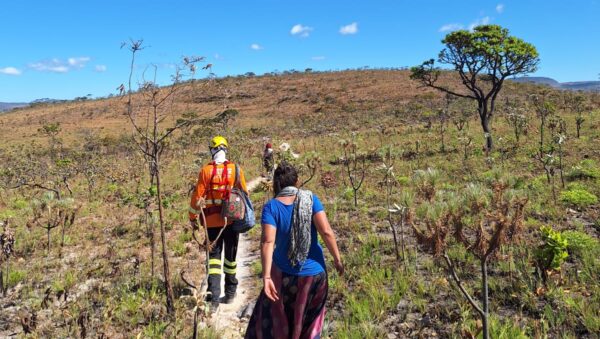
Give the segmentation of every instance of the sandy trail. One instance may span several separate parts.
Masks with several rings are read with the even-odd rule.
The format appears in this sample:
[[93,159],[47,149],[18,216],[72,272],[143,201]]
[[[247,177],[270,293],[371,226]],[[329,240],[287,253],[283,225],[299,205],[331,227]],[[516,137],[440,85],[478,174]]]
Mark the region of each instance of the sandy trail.
[[[255,279],[252,273],[251,266],[254,261],[258,259],[258,254],[253,254],[249,251],[250,239],[246,234],[242,234],[239,241],[237,259],[237,271],[236,276],[238,280],[237,295],[233,304],[221,304],[218,310],[211,318],[213,327],[222,335],[222,338],[239,338],[243,337],[255,299],[258,293]],[[222,291],[224,291],[224,279],[222,279]]]
[[[251,266],[255,261],[259,259],[259,253],[253,253],[250,251],[251,239],[247,234],[241,234],[239,239],[237,256],[236,260],[237,264],[237,271],[236,276],[238,280],[237,295],[233,304],[221,304],[218,310],[211,318],[211,325],[221,334],[222,338],[242,338],[245,333],[248,320],[255,302],[256,297],[259,293],[256,281],[252,272]],[[248,192],[252,192],[263,182],[267,180],[262,177],[258,177],[247,183]],[[224,279],[221,279],[222,286],[221,290],[224,291]]]
[[247,183],[247,185],[246,185],[249,192],[253,192],[261,183],[269,181],[267,179],[267,178],[261,176],[254,179]]

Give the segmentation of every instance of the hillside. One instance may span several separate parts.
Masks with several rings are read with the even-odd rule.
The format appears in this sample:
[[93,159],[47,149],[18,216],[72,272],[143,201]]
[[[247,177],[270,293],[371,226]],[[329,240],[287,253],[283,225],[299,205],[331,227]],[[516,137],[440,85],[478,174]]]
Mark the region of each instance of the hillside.
[[0,102],[0,112],[7,111],[16,108],[23,107],[29,105],[26,103],[8,103]]
[[[299,73],[204,80],[132,94],[132,117],[143,130],[152,124],[152,92],[159,97],[175,89],[175,95],[159,108],[165,119],[156,118],[164,136],[177,122],[179,126],[160,150],[160,194],[147,159],[140,151],[146,141],[137,136],[127,115],[127,96],[75,102],[42,103],[0,115],[0,232],[14,235],[14,247],[7,259],[0,256],[5,293],[0,293],[0,337],[190,338],[197,318],[199,338],[240,338],[248,323],[248,313],[261,290],[260,225],[241,238],[238,261],[240,289],[237,302],[211,317],[205,314],[203,298],[187,282],[200,286],[206,275],[204,233],[191,231],[188,219],[189,193],[196,183],[200,166],[210,161],[206,146],[213,135],[222,134],[229,140],[228,158],[239,164],[253,189],[251,196],[259,220],[263,205],[273,196],[272,185],[263,178],[262,150],[267,139],[275,145],[275,159],[290,161],[300,170],[300,181],[320,198],[337,239],[346,269],[343,277],[336,273],[326,248],[329,293],[323,338],[476,338],[482,327],[477,311],[464,296],[466,291],[478,304],[484,296],[481,258],[486,257],[491,338],[596,338],[600,330],[600,201],[600,94],[557,90],[528,83],[507,83],[498,99],[491,131],[496,146],[490,153],[482,149],[484,137],[473,103],[460,100],[447,102],[442,94],[417,87],[406,70],[354,70],[341,72]],[[166,250],[175,297],[173,315],[167,314],[159,220],[163,216]],[[461,83],[447,72],[440,80],[458,90]],[[483,251],[494,243],[499,246],[489,256]],[[276,146],[286,142],[292,152]],[[582,102],[578,112],[571,102]]]
[[511,79],[509,80],[513,82],[524,83],[529,83],[545,85],[555,88],[567,90],[582,91],[600,91],[600,81],[585,81],[569,82],[561,83],[551,78],[543,77],[519,77],[521,78]]
[[[208,81],[199,81],[182,89],[169,109],[171,118],[186,112],[192,112],[201,117],[211,117],[230,107],[241,112],[236,121],[237,126],[262,128],[267,125],[284,126],[288,121],[330,115],[336,120],[341,120],[345,117],[353,117],[348,122],[347,128],[356,128],[362,125],[359,121],[383,114],[391,114],[416,97],[442,97],[439,93],[420,88],[409,79],[409,71],[389,70],[363,70],[353,71],[314,73],[298,73],[286,75],[268,75],[256,77],[229,77]],[[126,97],[116,97],[107,99],[61,103],[42,103],[0,117],[0,130],[6,141],[18,142],[40,140],[37,129],[45,123],[55,122],[60,123],[64,136],[71,137],[82,131],[93,131],[102,135],[118,136],[122,133],[132,131],[125,114]],[[509,83],[504,92],[509,93],[515,92],[515,87]],[[454,86],[458,84],[448,78],[448,83]],[[324,124],[329,124],[326,118]]]

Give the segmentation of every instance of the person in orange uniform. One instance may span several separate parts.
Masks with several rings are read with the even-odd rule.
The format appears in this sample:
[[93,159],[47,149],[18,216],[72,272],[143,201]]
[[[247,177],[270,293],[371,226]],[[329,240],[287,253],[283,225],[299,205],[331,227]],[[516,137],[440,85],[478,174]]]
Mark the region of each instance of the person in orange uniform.
[[[239,237],[239,233],[224,225],[225,221],[221,214],[222,201],[227,198],[231,188],[235,185],[247,193],[246,183],[243,171],[238,165],[239,175],[239,182],[236,183],[236,168],[235,164],[227,160],[228,142],[223,136],[216,136],[209,142],[209,149],[213,160],[201,169],[196,187],[192,194],[189,213],[190,222],[193,229],[198,229],[198,217],[201,207],[205,213],[209,239],[214,245],[209,254],[207,300],[210,304],[212,309],[216,310],[220,302],[227,303],[232,303],[235,297],[238,282],[236,278],[236,256]],[[221,300],[221,274],[225,272],[225,295]],[[221,260],[224,249],[224,266]],[[227,221],[227,225],[231,225],[232,221]]]

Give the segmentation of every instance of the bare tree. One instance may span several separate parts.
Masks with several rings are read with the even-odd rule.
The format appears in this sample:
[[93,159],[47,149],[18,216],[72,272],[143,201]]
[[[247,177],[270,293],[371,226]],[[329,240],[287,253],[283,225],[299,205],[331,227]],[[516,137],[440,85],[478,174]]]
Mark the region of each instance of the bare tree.
[[314,152],[310,152],[305,154],[305,159],[304,163],[299,166],[301,175],[308,176],[301,184],[300,187],[303,187],[311,181],[315,176],[321,167],[321,159],[318,153]]
[[[555,116],[556,110],[556,105],[550,99],[548,93],[543,93],[540,95],[531,95],[530,99],[536,111],[540,124],[539,128],[540,132],[540,138],[538,150],[536,157],[542,166],[547,178],[547,183],[551,185],[554,202],[558,199],[554,182],[557,169],[560,173],[562,184],[564,188],[564,180],[562,172],[562,146],[566,137],[566,126],[563,120]],[[548,141],[547,132],[550,132],[550,137]]]
[[525,107],[518,102],[514,100],[509,101],[508,97],[504,106],[505,117],[509,125],[512,127],[515,139],[515,142],[518,147],[521,135],[527,134],[527,129],[529,124],[529,120],[525,112]]
[[343,162],[351,187],[353,190],[354,205],[357,206],[357,192],[361,187],[365,177],[366,171],[366,157],[357,155],[357,145],[352,141],[341,140],[344,156]]
[[47,254],[49,255],[51,247],[51,231],[59,226],[63,228],[61,246],[64,246],[65,229],[73,225],[77,211],[77,210],[74,206],[74,202],[71,198],[63,199],[58,199],[53,192],[48,192],[44,194],[42,198],[33,200],[32,204],[33,216],[27,225],[30,227],[34,225],[46,230],[47,236]]
[[131,59],[128,85],[127,116],[135,131],[137,147],[144,156],[147,162],[151,189],[155,190],[156,204],[158,208],[162,250],[163,268],[167,310],[168,314],[174,314],[174,295],[170,279],[169,263],[166,242],[165,226],[161,178],[161,157],[166,147],[169,137],[177,130],[190,124],[190,120],[183,120],[168,128],[163,127],[168,116],[167,112],[177,93],[183,89],[182,80],[186,75],[193,79],[196,69],[196,64],[203,61],[204,57],[184,57],[182,66],[178,66],[172,78],[172,84],[168,87],[163,88],[159,87],[156,81],[157,66],[154,66],[154,78],[150,81],[143,80],[138,92],[134,97],[132,89],[132,79],[135,67],[135,58],[138,52],[144,49],[143,40],[132,40],[123,44],[131,53]]
[[569,111],[576,113],[575,121],[576,123],[576,134],[577,138],[580,138],[580,131],[582,126],[585,120],[582,113],[588,109],[588,104],[586,101],[586,97],[580,94],[576,94],[569,92],[565,92],[564,104]]
[[[404,228],[406,219],[407,208],[412,205],[412,195],[406,191],[402,191],[400,198],[400,204],[391,202],[394,195],[394,188],[399,185],[398,181],[394,173],[394,163],[390,147],[384,158],[382,169],[384,172],[384,177],[381,183],[385,187],[386,195],[387,219],[392,231],[397,262],[401,259],[405,263],[404,267],[406,270],[406,257],[405,234]],[[400,215],[400,230],[399,241],[398,238],[397,223],[394,217],[395,213]]]

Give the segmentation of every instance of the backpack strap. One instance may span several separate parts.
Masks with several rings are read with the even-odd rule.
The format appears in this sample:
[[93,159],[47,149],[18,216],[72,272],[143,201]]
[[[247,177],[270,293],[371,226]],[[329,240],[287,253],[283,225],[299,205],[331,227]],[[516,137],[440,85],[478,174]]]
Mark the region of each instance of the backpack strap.
[[[235,178],[234,182],[233,187],[237,187],[239,185],[240,185],[240,180],[239,167],[237,163],[235,163]],[[242,188],[240,187],[238,187],[238,188]]]

